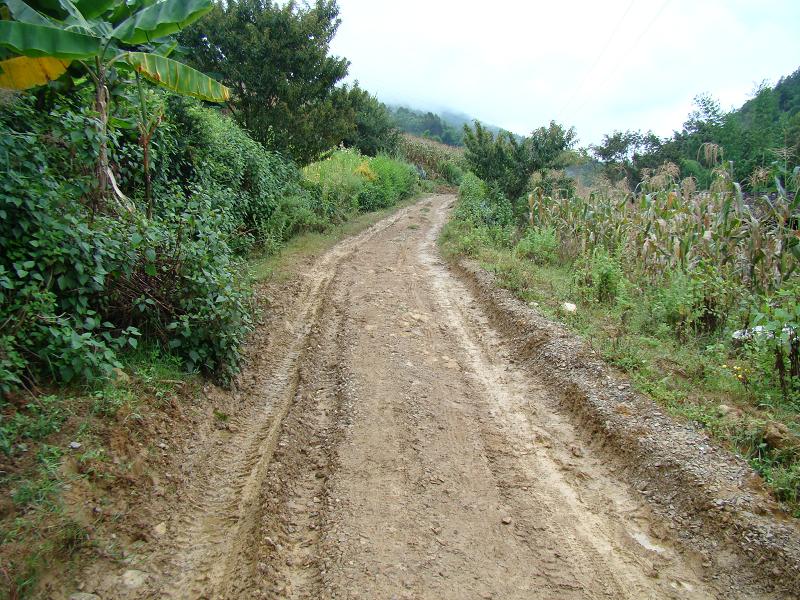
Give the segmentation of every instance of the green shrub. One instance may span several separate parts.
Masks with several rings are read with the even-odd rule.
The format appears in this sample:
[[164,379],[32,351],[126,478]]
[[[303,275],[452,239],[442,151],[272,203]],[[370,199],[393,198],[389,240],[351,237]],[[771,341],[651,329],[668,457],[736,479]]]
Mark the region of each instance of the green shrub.
[[209,204],[223,213],[221,225],[236,253],[243,254],[255,246],[267,251],[274,251],[291,236],[301,231],[321,229],[323,221],[331,217],[314,202],[319,198],[303,187],[300,172],[294,164],[277,153],[265,150],[263,146],[249,137],[233,120],[214,109],[202,107],[199,103],[176,97],[170,104],[169,116],[177,125],[173,130],[183,151],[170,160],[177,166],[170,179],[181,182],[183,187],[192,187],[209,197]]
[[326,158],[305,167],[303,173],[308,185],[315,189],[325,212],[334,223],[346,220],[348,216],[358,211],[367,212],[391,206],[415,193],[417,188],[418,177],[413,166],[381,154],[374,158],[364,157],[357,150],[337,150]]
[[240,347],[251,327],[250,287],[241,263],[230,250],[223,227],[224,216],[220,210],[214,209],[204,194],[196,194],[189,200],[178,194],[169,199],[162,199],[163,218],[159,221],[141,222],[139,232],[132,235],[132,245],[136,251],[136,260],[130,271],[110,280],[104,304],[105,312],[117,322],[131,323],[148,338],[158,340],[184,359],[187,370],[200,370],[225,382],[237,371],[240,360]]
[[399,201],[412,195],[415,191],[418,179],[415,169],[411,165],[395,160],[381,154],[368,162],[368,168],[374,175],[374,179],[368,178],[358,198],[360,211],[365,212],[384,208],[394,205]]
[[509,227],[513,221],[513,214],[511,203],[495,188],[491,188],[472,173],[467,173],[463,179],[459,191],[459,202],[455,210],[455,218],[469,222],[476,226],[483,225],[491,227],[497,226],[502,227]]
[[771,390],[779,390],[783,403],[790,406],[795,410],[800,410],[800,281],[795,278],[762,302],[756,309],[753,324],[757,329],[752,336],[750,343],[751,357],[757,368],[754,384],[759,387],[762,396],[769,396]]
[[558,242],[555,230],[551,227],[534,227],[527,230],[524,236],[520,239],[515,248],[516,255],[525,258],[529,259],[539,264],[551,264],[555,262],[557,257]]
[[596,246],[590,254],[579,261],[577,274],[579,286],[588,301],[611,305],[615,304],[624,284],[624,275],[618,259],[601,246]]
[[[137,331],[109,325],[99,311],[99,300],[109,277],[129,267],[131,262],[125,227],[116,220],[100,216],[92,219],[79,201],[85,182],[79,177],[67,177],[80,172],[58,142],[53,149],[39,142],[40,137],[48,123],[32,111],[24,96],[19,102],[5,109],[0,117],[8,134],[0,137],[5,160],[0,196],[0,321],[1,356],[0,387],[6,392],[38,373],[66,382],[75,378],[91,379],[106,375],[117,364],[116,351],[130,343],[135,344]],[[72,110],[59,108],[53,114],[53,119],[83,127],[85,120]],[[90,157],[79,137],[73,136],[77,140],[76,157]]]
[[[189,369],[201,368],[226,380],[238,366],[238,347],[250,324],[245,282],[237,275],[238,267],[228,245],[227,206],[213,207],[216,198],[206,192],[187,195],[160,185],[157,217],[150,222],[137,212],[128,213],[121,204],[105,213],[93,213],[84,203],[91,186],[94,151],[86,132],[90,131],[91,113],[64,102],[49,113],[34,112],[31,99],[24,95],[0,109],[3,179],[0,185],[0,391],[7,393],[28,382],[51,379],[62,382],[90,381],[107,376],[120,364],[119,355],[138,346],[140,335],[169,346],[183,357]],[[111,135],[112,158],[125,137]]]
[[441,163],[440,168],[441,176],[449,183],[453,185],[461,185],[465,173],[463,169],[453,162],[448,162]]
[[679,336],[705,334],[720,330],[729,319],[747,299],[744,289],[731,277],[726,276],[721,267],[705,263],[701,263],[689,270],[674,270],[663,274],[665,284],[653,294],[651,312],[654,322],[667,324]]
[[336,151],[320,161],[308,165],[301,170],[308,188],[312,189],[319,202],[322,215],[331,222],[336,223],[346,220],[348,216],[359,211],[359,195],[365,184],[371,178],[375,179],[375,174],[369,169],[367,160],[354,150]]

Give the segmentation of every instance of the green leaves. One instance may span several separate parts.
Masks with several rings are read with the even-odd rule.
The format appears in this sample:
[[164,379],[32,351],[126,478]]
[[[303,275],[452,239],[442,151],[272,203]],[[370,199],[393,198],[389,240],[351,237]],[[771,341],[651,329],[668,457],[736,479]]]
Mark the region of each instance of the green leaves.
[[82,15],[87,19],[93,19],[99,16],[119,2],[119,0],[78,0],[74,3]]
[[18,54],[33,57],[49,57],[72,60],[77,60],[91,58],[99,54],[101,50],[101,39],[96,37],[59,28],[14,21],[0,21],[0,45]]
[[148,42],[176,33],[209,12],[213,7],[211,0],[165,0],[151,5],[136,12],[116,27],[112,33],[113,37],[129,44],[140,44]]
[[154,54],[139,52],[132,52],[124,55],[123,60],[148,80],[178,93],[214,102],[224,102],[230,98],[230,90],[218,82],[194,69],[174,60]]
[[6,0],[6,4],[12,17],[17,21],[34,25],[51,26],[54,24],[50,19],[33,9],[21,0]]

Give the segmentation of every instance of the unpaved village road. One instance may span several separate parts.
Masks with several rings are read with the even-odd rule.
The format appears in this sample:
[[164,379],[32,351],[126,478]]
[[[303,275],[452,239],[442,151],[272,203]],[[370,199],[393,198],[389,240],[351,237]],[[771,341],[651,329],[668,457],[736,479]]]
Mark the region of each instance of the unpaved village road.
[[433,196],[402,210],[359,235],[343,242],[317,260],[289,299],[282,300],[266,346],[257,351],[237,391],[248,406],[224,432],[199,432],[186,465],[182,503],[172,507],[164,536],[124,579],[94,573],[93,589],[101,598],[478,599],[605,599],[762,597],[748,589],[732,589],[708,577],[700,557],[671,541],[667,526],[588,444],[542,382],[520,368],[502,336],[491,327],[481,306],[439,256],[435,241],[454,196]]

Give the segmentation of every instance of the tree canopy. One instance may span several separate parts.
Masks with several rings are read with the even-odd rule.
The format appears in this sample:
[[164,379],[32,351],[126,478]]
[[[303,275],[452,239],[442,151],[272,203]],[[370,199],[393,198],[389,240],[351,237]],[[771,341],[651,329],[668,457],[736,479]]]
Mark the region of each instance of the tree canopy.
[[356,120],[348,89],[336,85],[346,76],[349,64],[346,59],[329,55],[330,43],[340,23],[338,6],[334,0],[318,0],[309,6],[292,1],[284,4],[259,0],[216,1],[212,11],[202,20],[183,31],[180,40],[199,69],[213,74],[234,90],[233,104],[236,118],[254,137],[268,148],[287,152],[300,163],[308,162],[352,133]]
[[541,127],[532,132],[528,137],[519,138],[508,132],[501,132],[496,135],[476,121],[473,129],[465,124],[464,129],[465,158],[471,169],[481,179],[498,186],[509,199],[517,199],[528,189],[531,176],[535,173],[562,166],[559,161],[564,154],[575,142],[576,134],[573,128],[567,129],[553,121],[546,127]]
[[740,108],[726,112],[712,96],[702,95],[695,98],[695,108],[688,116],[680,131],[665,139],[660,139],[651,132],[618,131],[606,136],[600,144],[590,147],[594,156],[603,163],[607,175],[614,181],[627,177],[629,184],[635,185],[642,179],[643,169],[656,167],[670,161],[679,167],[681,177],[694,177],[703,188],[711,182],[713,168],[724,166],[735,180],[742,182],[753,192],[774,185],[774,178],[785,179],[800,157],[800,68],[791,75],[781,79],[774,88],[761,83],[754,91],[753,97]]

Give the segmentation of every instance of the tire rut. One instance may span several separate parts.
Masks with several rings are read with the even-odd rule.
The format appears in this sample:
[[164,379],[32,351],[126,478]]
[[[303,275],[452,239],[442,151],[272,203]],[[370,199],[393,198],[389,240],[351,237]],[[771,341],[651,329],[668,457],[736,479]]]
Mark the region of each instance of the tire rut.
[[[323,478],[299,477],[287,489],[276,484],[288,480],[282,469],[291,468],[293,473],[303,475],[303,469],[275,458],[285,456],[284,448],[296,442],[284,440],[287,422],[296,433],[311,399],[318,399],[315,429],[323,430],[338,419],[335,381],[343,379],[336,370],[335,346],[331,346],[330,328],[342,321],[330,301],[340,267],[366,242],[404,216],[407,207],[354,237],[339,244],[322,256],[304,276],[305,283],[280,331],[274,332],[273,346],[266,351],[254,349],[252,361],[240,378],[242,385],[235,395],[248,395],[249,410],[230,418],[223,433],[199,441],[187,459],[186,471],[193,473],[188,488],[179,493],[182,501],[169,520],[169,530],[177,532],[173,538],[161,540],[153,552],[137,561],[137,567],[148,574],[148,585],[127,590],[115,575],[96,585],[103,597],[195,599],[278,597],[269,595],[285,579],[284,588],[300,589],[316,577],[304,574],[302,568],[295,568],[290,575],[276,575],[280,570],[263,557],[283,556],[283,562],[302,566],[310,562],[305,556],[316,546],[316,539],[295,540],[291,529],[301,530],[301,523],[293,525],[290,518],[279,519],[287,524],[285,545],[264,534],[265,524],[278,515],[292,514],[291,493],[298,497],[318,493],[330,466],[324,460],[327,451],[322,445],[315,449]],[[320,381],[318,389],[309,390],[314,381]],[[321,358],[325,366],[321,370],[316,366]]]

